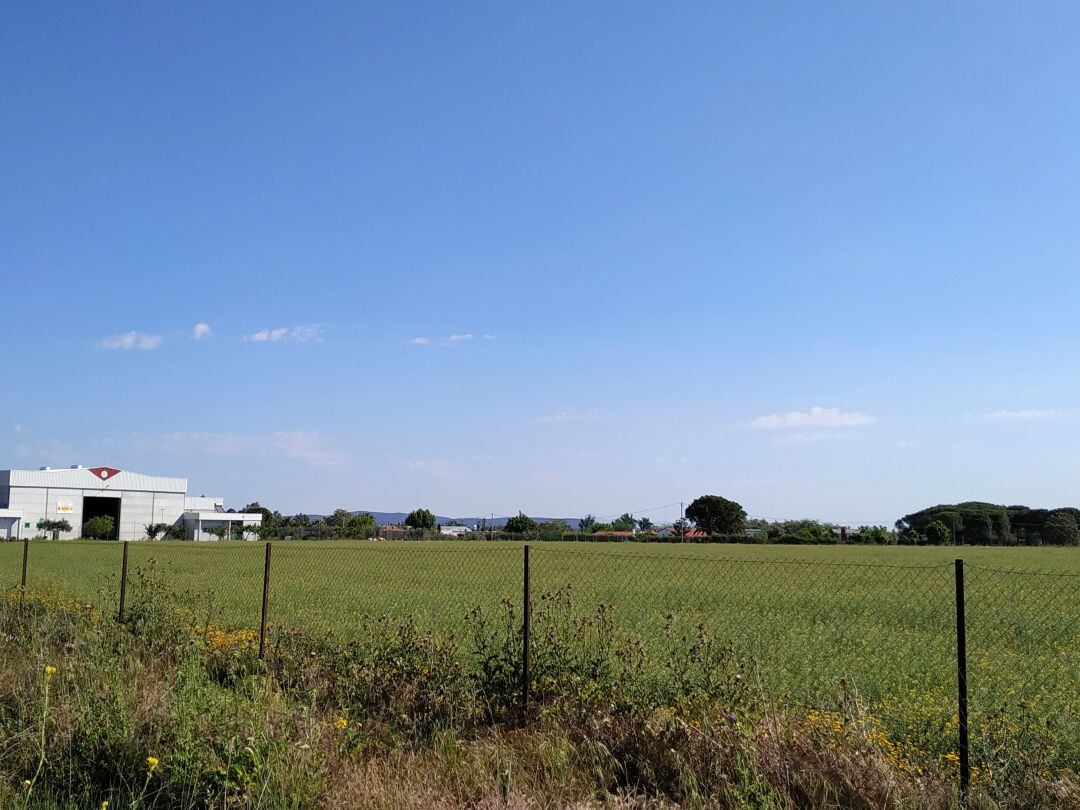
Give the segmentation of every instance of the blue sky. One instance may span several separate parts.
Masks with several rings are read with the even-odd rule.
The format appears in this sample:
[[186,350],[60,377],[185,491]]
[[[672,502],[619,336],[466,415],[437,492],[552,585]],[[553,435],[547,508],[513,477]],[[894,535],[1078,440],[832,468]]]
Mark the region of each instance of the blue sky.
[[7,394],[0,402],[0,466],[101,464],[190,477],[193,490],[293,511],[428,506],[440,513],[616,514],[716,493],[737,499],[754,515],[890,523],[905,512],[951,499],[1075,506],[1080,457],[1080,380],[1077,375],[1080,220],[1080,9],[1075,4],[651,3],[321,4],[51,5],[19,3],[0,10],[0,244]]

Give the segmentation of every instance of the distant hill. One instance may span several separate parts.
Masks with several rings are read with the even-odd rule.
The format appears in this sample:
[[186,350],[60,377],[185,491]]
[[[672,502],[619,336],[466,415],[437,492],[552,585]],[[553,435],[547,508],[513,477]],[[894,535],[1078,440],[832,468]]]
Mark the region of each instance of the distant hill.
[[[493,521],[489,518],[475,517],[451,517],[436,515],[436,521],[437,525],[458,524],[470,527],[479,524],[482,520],[486,520],[497,528],[505,525],[507,517],[496,517]],[[390,525],[402,523],[409,513],[404,512],[385,512],[370,510],[353,510],[353,515],[368,511],[379,525]],[[534,517],[533,519],[539,523],[559,519],[563,520],[574,530],[578,530],[579,518],[562,518]],[[325,518],[327,515],[307,514],[313,520]]]

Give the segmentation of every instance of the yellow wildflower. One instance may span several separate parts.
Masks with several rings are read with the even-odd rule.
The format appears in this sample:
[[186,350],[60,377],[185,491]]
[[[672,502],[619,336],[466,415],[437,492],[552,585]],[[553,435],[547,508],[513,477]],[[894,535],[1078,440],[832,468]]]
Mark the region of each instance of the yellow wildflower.
[[107,809],[109,805],[109,801],[107,800],[103,800],[100,805],[100,810],[107,810]]
[[46,679],[51,678],[56,672],[56,668],[50,665],[46,665],[43,671]]
[[31,780],[27,779],[24,779],[22,784],[25,790],[30,788],[32,784]]
[[159,764],[159,759],[153,756],[149,756],[146,761],[148,766],[148,772],[152,774]]
[[348,724],[348,720],[343,717],[339,717],[334,721],[333,725],[335,729],[340,730],[347,728]]

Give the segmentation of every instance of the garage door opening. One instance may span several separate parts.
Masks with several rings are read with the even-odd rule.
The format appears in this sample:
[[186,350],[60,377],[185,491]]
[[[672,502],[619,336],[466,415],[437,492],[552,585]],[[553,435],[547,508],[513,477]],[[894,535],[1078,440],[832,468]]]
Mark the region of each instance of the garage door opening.
[[[83,501],[83,517],[82,536],[87,537],[112,540],[117,539],[120,525],[120,513],[121,499],[113,497],[85,497]],[[94,519],[108,517],[112,519],[111,527],[104,521]]]

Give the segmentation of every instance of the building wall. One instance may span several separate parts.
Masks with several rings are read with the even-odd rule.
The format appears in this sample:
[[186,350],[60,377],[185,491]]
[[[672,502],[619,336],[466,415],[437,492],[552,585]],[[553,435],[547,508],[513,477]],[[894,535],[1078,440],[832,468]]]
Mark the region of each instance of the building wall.
[[[118,490],[21,487],[9,487],[9,508],[23,511],[23,536],[38,535],[37,523],[43,519],[53,520],[68,519],[73,531],[59,534],[62,540],[81,536],[84,497],[112,497],[120,499],[119,540],[140,540],[146,537],[145,528],[146,524],[162,522],[175,525],[184,513],[184,493]],[[69,505],[72,511],[61,511]]]

